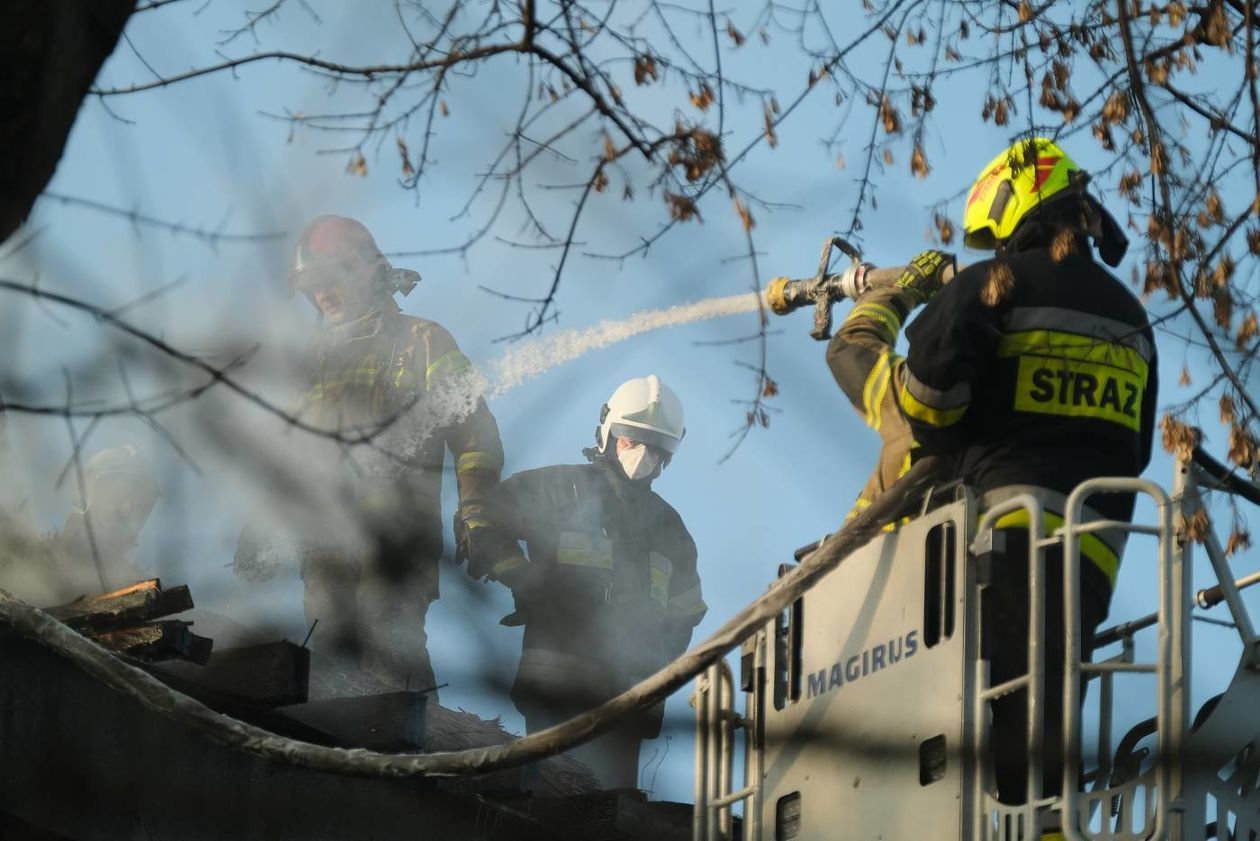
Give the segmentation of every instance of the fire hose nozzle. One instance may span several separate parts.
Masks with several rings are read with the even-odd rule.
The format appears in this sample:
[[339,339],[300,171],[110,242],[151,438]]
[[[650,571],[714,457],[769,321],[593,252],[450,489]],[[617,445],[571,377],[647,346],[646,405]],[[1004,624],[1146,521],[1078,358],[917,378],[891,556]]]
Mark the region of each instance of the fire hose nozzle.
[[[824,241],[816,274],[813,278],[796,280],[783,277],[775,277],[766,289],[766,300],[772,311],[779,315],[784,315],[808,304],[815,305],[814,326],[810,333],[815,339],[826,340],[830,335],[832,302],[846,298],[854,298],[864,290],[867,270],[872,266],[861,261],[859,253],[842,237],[832,236]],[[852,264],[839,274],[827,274],[833,250],[840,250],[851,258]]]

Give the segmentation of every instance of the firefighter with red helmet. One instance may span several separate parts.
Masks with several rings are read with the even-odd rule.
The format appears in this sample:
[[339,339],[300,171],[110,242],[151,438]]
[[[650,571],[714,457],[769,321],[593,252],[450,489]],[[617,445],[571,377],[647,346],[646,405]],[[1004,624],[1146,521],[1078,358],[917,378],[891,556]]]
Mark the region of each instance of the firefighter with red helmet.
[[[319,311],[321,322],[309,361],[309,380],[294,412],[302,421],[335,434],[364,437],[368,442],[329,453],[339,488],[338,507],[351,509],[361,526],[354,535],[320,534],[305,542],[300,553],[307,622],[319,621],[313,644],[337,655],[343,666],[361,668],[390,684],[424,689],[435,686],[424,627],[428,605],[439,596],[437,563],[443,548],[440,497],[445,450],[452,452],[459,494],[455,523],[456,560],[469,559],[473,574],[489,535],[484,510],[488,495],[498,482],[504,458],[496,422],[480,397],[458,413],[443,409],[439,398],[469,376],[472,366],[448,331],[435,322],[402,314],[393,295],[409,293],[419,280],[417,272],[392,267],[361,222],[340,216],[321,216],[305,226],[294,253],[289,290],[303,293]],[[322,451],[317,440],[310,451]]]

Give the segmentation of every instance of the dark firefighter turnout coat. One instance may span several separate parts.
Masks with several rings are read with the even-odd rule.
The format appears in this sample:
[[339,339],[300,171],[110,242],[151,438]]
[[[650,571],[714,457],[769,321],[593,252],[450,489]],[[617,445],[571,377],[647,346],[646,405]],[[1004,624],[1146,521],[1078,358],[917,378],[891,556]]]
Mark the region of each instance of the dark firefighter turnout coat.
[[[958,274],[908,326],[909,350],[898,400],[922,452],[953,459],[959,476],[982,493],[982,506],[990,506],[1023,490],[1032,490],[1043,500],[1047,532],[1061,525],[1065,497],[1079,482],[1098,476],[1139,476],[1150,460],[1157,390],[1157,359],[1153,335],[1143,306],[1118,279],[1091,258],[1084,242],[1057,261],[1042,247],[974,264]],[[1111,591],[1118,569],[1124,535],[1103,531],[1081,537],[1081,553],[1094,564],[1082,564],[1082,583]],[[1134,503],[1132,494],[1094,495],[1087,504],[1086,519],[1131,520]],[[1022,511],[999,520],[999,527],[1027,527],[1027,516]]]
[[352,502],[367,520],[385,530],[404,526],[421,545],[416,572],[426,579],[430,599],[437,596],[437,560],[442,551],[441,482],[446,448],[452,451],[461,504],[482,503],[499,479],[504,457],[496,422],[481,398],[463,409],[465,401],[443,393],[472,366],[449,332],[436,322],[403,315],[391,304],[348,328],[329,329],[312,354],[308,387],[299,402],[297,416],[313,425],[347,434],[378,431],[372,447],[351,448],[357,464],[344,464],[345,452],[335,446],[329,456],[342,466],[336,473],[352,484]]
[[[697,572],[697,548],[677,512],[643,482],[631,482],[616,474],[616,466],[600,460],[588,465],[560,465],[525,471],[506,479],[499,488],[495,517],[508,536],[525,541],[529,560],[517,556],[498,565],[493,575],[512,581],[527,580],[530,585],[515,590],[519,618],[524,620],[523,652],[511,698],[523,714],[586,710],[616,695],[680,655],[689,644],[692,632],[707,610]],[[660,729],[661,707],[641,716],[642,736],[653,737]],[[530,564],[529,575],[508,578],[511,566]]]

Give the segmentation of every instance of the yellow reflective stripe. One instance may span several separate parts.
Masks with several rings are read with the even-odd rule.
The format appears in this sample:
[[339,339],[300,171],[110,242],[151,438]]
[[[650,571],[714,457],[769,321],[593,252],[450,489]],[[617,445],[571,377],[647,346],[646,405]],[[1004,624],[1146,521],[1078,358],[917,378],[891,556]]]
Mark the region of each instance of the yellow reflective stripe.
[[556,559],[558,564],[606,569],[613,569],[612,541],[602,538],[593,540],[590,535],[577,532],[561,532]]
[[872,398],[872,406],[874,418],[873,428],[878,432],[882,426],[882,408],[891,380],[893,366],[897,364],[901,358],[894,354],[890,354],[885,372],[880,381]]
[[491,572],[491,576],[497,578],[506,573],[524,564],[524,559],[518,555],[514,555],[496,563],[492,568]]
[[1066,417],[1089,418],[1111,422],[1140,432],[1142,403],[1148,380],[1149,364],[1139,351],[1122,343],[1106,341],[1072,333],[1044,330],[1034,330],[1006,335],[999,341],[998,354],[1004,357],[1019,357],[1013,406],[1017,411]]
[[408,388],[413,387],[416,383],[416,378],[414,373],[409,368],[403,367],[396,372],[393,378],[393,385],[397,388]]
[[[1114,588],[1120,562],[1118,554],[1104,543],[1096,534],[1085,533],[1078,536],[1081,554],[1092,562],[1107,578],[1110,585]],[[1019,509],[999,518],[994,524],[993,529],[1018,528],[1027,529],[1030,524],[1027,509]],[[1050,511],[1043,511],[1044,533],[1043,537],[1047,537],[1063,525],[1063,517]]]
[[898,402],[903,412],[909,417],[936,427],[946,427],[958,422],[963,416],[967,410],[968,404],[944,410],[935,408],[924,403],[914,396],[909,390],[907,384],[903,382],[898,392]]
[[888,331],[890,339],[895,339],[901,328],[901,321],[895,310],[882,304],[870,302],[858,305],[853,308],[845,319],[845,326],[858,319],[868,319],[876,322]]
[[880,425],[880,409],[876,393],[883,395],[886,391],[890,368],[890,353],[886,351],[881,353],[868,375],[863,390],[863,405],[866,423],[873,428],[878,430]]
[[386,491],[377,491],[379,492],[369,493],[359,498],[358,503],[358,508],[362,511],[368,512],[386,510],[393,506],[398,497],[392,492]]
[[685,617],[703,613],[707,611],[708,607],[701,596],[701,588],[697,586],[669,599],[668,612],[674,617]]
[[650,575],[650,596],[664,607],[669,603],[669,588],[672,575],[672,562],[665,556],[655,551],[649,551]]
[[468,471],[481,470],[496,472],[502,468],[502,460],[488,453],[477,451],[470,451],[460,454],[456,463],[456,474],[462,474]]
[[426,369],[425,375],[426,379],[426,388],[431,389],[444,378],[460,373],[469,369],[471,364],[465,355],[460,350],[454,350],[445,354],[430,364]]

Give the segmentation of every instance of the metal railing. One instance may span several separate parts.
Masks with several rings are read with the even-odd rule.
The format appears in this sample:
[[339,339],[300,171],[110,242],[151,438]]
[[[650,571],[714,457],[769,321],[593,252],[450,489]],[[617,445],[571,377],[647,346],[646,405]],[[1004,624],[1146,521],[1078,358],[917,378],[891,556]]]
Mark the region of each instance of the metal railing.
[[[734,841],[734,805],[743,801],[742,837],[747,841],[757,841],[761,834],[761,813],[760,790],[763,754],[758,738],[757,712],[764,699],[763,681],[757,681],[759,687],[745,695],[746,715],[740,716],[734,709],[735,684],[729,664],[723,660],[709,667],[697,682],[691,701],[696,713],[695,790],[692,837],[698,841]],[[736,730],[743,732],[743,787],[732,791]],[[765,634],[757,634],[751,645],[753,674],[763,674],[765,667]]]

